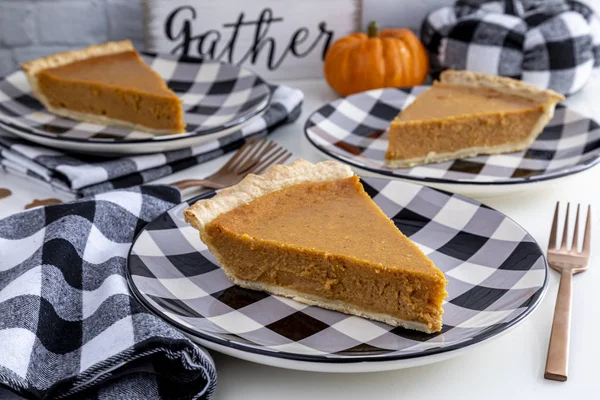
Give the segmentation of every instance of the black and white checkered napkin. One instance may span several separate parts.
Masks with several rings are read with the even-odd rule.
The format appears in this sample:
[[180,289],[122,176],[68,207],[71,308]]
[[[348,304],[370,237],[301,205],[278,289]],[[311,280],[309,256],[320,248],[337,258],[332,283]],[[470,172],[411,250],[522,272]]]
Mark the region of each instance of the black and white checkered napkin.
[[428,15],[422,25],[421,38],[430,55],[431,70],[434,76],[442,70],[447,68],[468,70],[517,78],[543,88],[549,88],[566,95],[574,93],[583,87],[591,75],[593,68],[600,66],[600,19],[588,6],[573,0],[553,0],[549,1],[531,0],[458,0],[455,5],[441,8]]
[[131,295],[125,279],[126,259],[132,240],[148,222],[180,201],[180,193],[170,186],[139,186],[135,188],[105,193],[71,203],[37,208],[0,220],[0,316],[0,384],[28,398],[81,398],[114,399],[137,398],[208,399],[216,388],[216,374],[214,364],[208,355],[180,333],[146,310]]
[[103,158],[86,155],[65,154],[56,150],[34,145],[20,139],[0,135],[0,164],[5,170],[28,176],[47,183],[58,189],[80,196],[88,196],[114,189],[129,187],[145,183],[207,161],[240,147],[249,137],[266,135],[281,125],[295,121],[300,115],[303,97],[302,91],[285,86],[271,86],[272,94],[271,104],[266,112],[256,120],[230,135],[190,148],[160,153],[113,158]]

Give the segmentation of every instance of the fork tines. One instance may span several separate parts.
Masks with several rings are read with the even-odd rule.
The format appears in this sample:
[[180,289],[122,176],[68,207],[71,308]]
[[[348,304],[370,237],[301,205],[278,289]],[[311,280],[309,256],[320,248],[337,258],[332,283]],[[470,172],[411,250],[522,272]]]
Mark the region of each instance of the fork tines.
[[239,174],[254,173],[261,173],[270,166],[277,163],[282,163],[291,157],[291,153],[274,142],[263,138],[261,139],[250,139],[240,149],[223,167],[229,170],[234,171]]
[[[569,222],[569,213],[570,203],[567,203],[567,206],[561,244],[558,250],[562,252],[577,252],[584,255],[589,255],[591,243],[591,206],[588,205],[587,215],[584,230],[582,250],[579,252],[579,231],[580,209],[580,203],[577,206],[573,236],[573,240],[570,247],[568,242]],[[550,251],[557,251],[557,238],[559,214],[560,202],[557,202],[554,215],[549,242],[548,249]]]
[[270,155],[259,162],[256,166],[255,173],[259,174],[265,171],[267,168],[276,163],[281,164],[288,160],[292,154],[284,148],[279,148],[270,153]]

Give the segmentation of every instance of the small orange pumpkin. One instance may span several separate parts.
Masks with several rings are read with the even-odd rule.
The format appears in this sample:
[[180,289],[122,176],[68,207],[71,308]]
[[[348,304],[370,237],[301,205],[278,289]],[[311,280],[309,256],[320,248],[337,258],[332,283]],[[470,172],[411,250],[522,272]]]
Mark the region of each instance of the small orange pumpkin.
[[419,85],[425,81],[429,70],[429,62],[425,48],[418,38],[408,29],[385,29],[378,32],[377,22],[370,22],[367,33],[354,33],[336,40],[326,54],[324,65],[324,75],[330,86],[340,95],[345,96],[362,91],[387,87],[403,87]]

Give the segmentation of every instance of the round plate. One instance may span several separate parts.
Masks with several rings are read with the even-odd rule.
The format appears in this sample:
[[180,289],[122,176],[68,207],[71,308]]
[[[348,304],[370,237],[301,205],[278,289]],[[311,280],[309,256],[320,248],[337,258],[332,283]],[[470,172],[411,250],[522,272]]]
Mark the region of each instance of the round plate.
[[298,303],[292,300],[234,286],[226,277],[212,255],[198,237],[197,231],[184,222],[182,212],[196,200],[176,206],[147,225],[134,242],[128,258],[128,280],[134,294],[151,310],[207,347],[249,360],[289,368],[338,372],[353,372],[403,368],[438,361],[456,355],[475,344],[499,335],[525,318],[539,303],[547,286],[547,265],[541,250],[533,238],[517,224],[499,212],[469,198],[402,181],[366,177],[362,181],[367,192],[381,208],[447,275],[449,296],[444,306],[444,324],[441,333],[429,334],[393,327],[382,323]]
[[174,140],[154,140],[142,143],[119,141],[121,142],[96,142],[92,143],[77,141],[60,140],[58,141],[54,138],[48,137],[31,132],[28,128],[19,126],[0,120],[0,127],[11,133],[35,143],[50,147],[55,147],[61,150],[103,156],[127,155],[144,154],[177,150],[194,146],[198,146],[207,142],[213,141],[238,131],[261,117],[267,110],[263,110],[255,116],[240,124],[220,131],[203,135],[187,135],[184,137],[178,137]]
[[472,185],[506,185],[528,183],[557,178],[582,171],[600,162],[600,127],[598,123],[562,105],[557,106],[554,117],[530,147],[520,152],[492,155],[484,155],[441,163],[405,168],[390,168],[385,165],[384,158],[388,143],[387,130],[394,117],[430,86],[418,86],[406,89],[384,89],[368,91],[336,100],[320,108],[309,117],[305,126],[305,133],[310,142],[326,154],[357,167],[381,174],[428,183]]
[[271,94],[268,84],[250,70],[225,63],[172,55],[141,53],[142,57],[165,81],[172,90],[182,99],[187,133],[158,135],[120,127],[81,122],[57,116],[48,112],[33,96],[24,72],[17,71],[0,80],[0,122],[12,128],[16,127],[28,133],[28,138],[63,147],[67,143],[72,147],[90,150],[95,146],[114,149],[118,152],[124,152],[119,146],[134,145],[136,152],[148,152],[148,148],[156,151],[173,150],[174,142],[185,143],[176,148],[185,147],[205,141],[208,135],[234,130],[244,123],[266,111],[271,99]]

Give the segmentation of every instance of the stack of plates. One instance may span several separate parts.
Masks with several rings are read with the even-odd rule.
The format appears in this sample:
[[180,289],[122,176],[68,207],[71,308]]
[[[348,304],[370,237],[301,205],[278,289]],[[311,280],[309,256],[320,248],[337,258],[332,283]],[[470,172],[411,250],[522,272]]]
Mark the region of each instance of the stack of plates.
[[0,127],[30,141],[63,150],[100,154],[136,154],[158,152],[181,149],[214,140],[237,130],[261,116],[267,109],[270,103],[271,95],[268,84],[258,76],[249,70],[228,64],[191,58],[143,53],[142,57],[167,83],[170,88],[183,100],[187,133],[172,135],[156,135],[130,129],[76,121],[49,113],[33,96],[24,72],[18,71],[0,80]]

